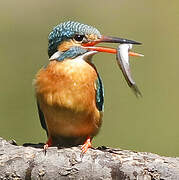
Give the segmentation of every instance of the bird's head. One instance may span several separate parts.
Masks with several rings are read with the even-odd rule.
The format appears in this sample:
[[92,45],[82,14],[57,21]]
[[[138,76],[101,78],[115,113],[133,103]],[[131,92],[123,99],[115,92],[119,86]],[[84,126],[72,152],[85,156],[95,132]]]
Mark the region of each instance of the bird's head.
[[134,41],[126,39],[101,35],[99,31],[95,28],[91,26],[72,21],[69,21],[62,23],[53,28],[52,32],[50,33],[48,38],[49,42],[48,47],[48,53],[50,60],[54,60],[55,59],[61,61],[65,59],[66,58],[74,58],[83,54],[85,58],[89,59],[90,57],[98,52],[116,53],[116,49],[104,47],[94,46],[96,45],[103,42],[108,43],[115,43],[136,44],[141,44],[141,43]]

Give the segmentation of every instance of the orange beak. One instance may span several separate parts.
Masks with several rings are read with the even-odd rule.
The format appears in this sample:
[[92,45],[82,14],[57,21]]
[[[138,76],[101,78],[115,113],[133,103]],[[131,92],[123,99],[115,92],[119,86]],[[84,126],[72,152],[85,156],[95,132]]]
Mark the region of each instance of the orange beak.
[[[96,51],[100,52],[104,52],[108,53],[117,54],[117,50],[114,48],[107,47],[95,46],[93,45],[97,45],[96,44],[104,42],[105,43],[113,43],[128,44],[132,44],[141,45],[142,43],[131,40],[115,37],[106,36],[102,36],[99,40],[93,41],[86,43],[83,44],[83,47],[87,48],[87,49]],[[132,56],[136,56],[140,57],[144,55],[137,53],[129,51],[129,55]]]

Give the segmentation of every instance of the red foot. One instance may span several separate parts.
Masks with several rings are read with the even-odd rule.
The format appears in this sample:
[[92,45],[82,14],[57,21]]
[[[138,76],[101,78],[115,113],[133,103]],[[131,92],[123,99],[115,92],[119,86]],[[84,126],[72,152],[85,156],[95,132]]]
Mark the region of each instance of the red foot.
[[91,138],[89,136],[81,148],[82,152],[82,153],[86,153],[89,147],[90,148],[92,146],[91,142]]
[[48,149],[48,147],[52,146],[52,139],[50,137],[46,143],[43,148],[46,154],[46,150]]

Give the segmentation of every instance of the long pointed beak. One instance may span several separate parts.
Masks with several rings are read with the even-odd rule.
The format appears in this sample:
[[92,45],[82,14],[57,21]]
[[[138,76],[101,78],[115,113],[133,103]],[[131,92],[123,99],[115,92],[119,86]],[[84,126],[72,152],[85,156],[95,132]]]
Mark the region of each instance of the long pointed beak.
[[[130,44],[141,45],[142,43],[135,41],[121,38],[115,37],[106,36],[102,36],[99,40],[94,41],[83,44],[83,47],[87,49],[96,51],[100,52],[104,52],[108,53],[117,54],[117,50],[114,48],[107,47],[97,46],[93,46],[99,43],[115,43],[126,44]],[[132,56],[136,56],[140,57],[144,55],[137,53],[129,51],[129,55]]]

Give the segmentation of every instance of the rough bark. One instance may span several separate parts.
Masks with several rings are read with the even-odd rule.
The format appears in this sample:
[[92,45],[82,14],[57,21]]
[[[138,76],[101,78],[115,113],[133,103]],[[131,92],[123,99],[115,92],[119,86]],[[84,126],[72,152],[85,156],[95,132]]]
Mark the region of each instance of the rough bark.
[[[44,180],[51,179],[59,179],[63,180],[70,179],[83,179],[98,180],[103,179],[108,180],[112,179],[121,180],[135,180],[133,179],[140,180],[174,180],[179,179],[179,158],[165,157],[150,153],[144,152],[137,152],[126,150],[108,148],[104,147],[89,149],[86,154],[82,155],[81,152],[80,147],[65,148],[59,149],[55,147],[50,147],[45,155],[43,148],[42,150],[43,144],[34,145],[30,144],[26,144],[27,147],[13,145],[13,143],[8,142],[0,137],[0,179],[17,179],[15,180],[24,179],[40,179]],[[35,146],[33,147],[29,147],[30,146]]]

